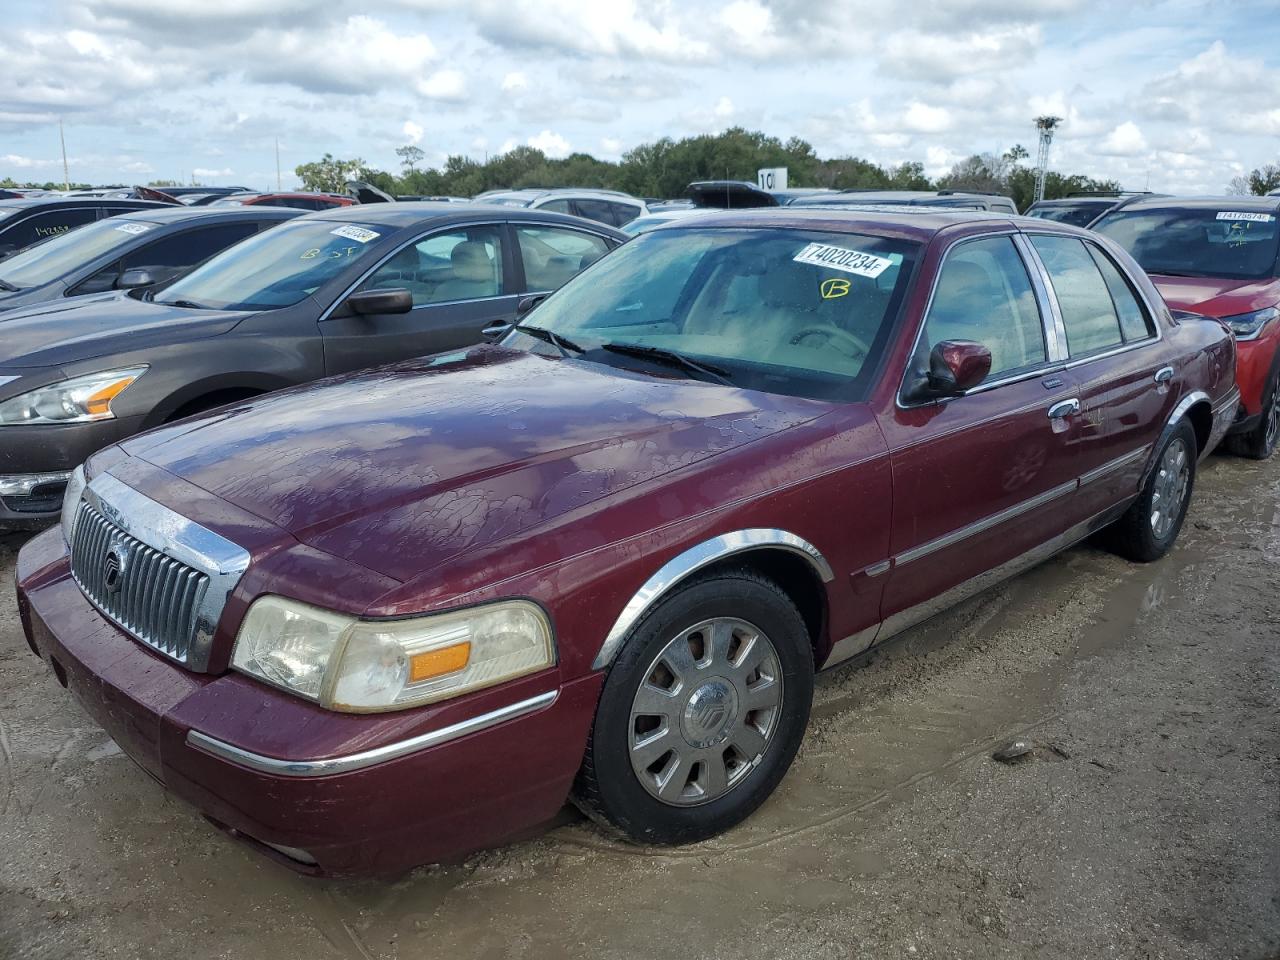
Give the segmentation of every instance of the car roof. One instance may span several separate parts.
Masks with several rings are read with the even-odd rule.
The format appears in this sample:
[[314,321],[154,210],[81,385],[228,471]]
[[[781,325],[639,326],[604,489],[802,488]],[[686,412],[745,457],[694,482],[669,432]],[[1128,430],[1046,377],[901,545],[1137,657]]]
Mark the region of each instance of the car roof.
[[1280,197],[1251,195],[1237,196],[1222,196],[1171,197],[1147,198],[1127,203],[1124,208],[1125,213],[1142,210],[1175,209],[1205,209],[1274,212],[1280,209]]
[[199,220],[210,221],[231,221],[243,219],[257,220],[266,219],[290,219],[304,213],[296,208],[278,207],[263,205],[233,207],[201,207],[162,205],[157,208],[132,211],[113,216],[109,220],[138,221],[161,224]]
[[522,188],[510,190],[490,191],[481,196],[481,200],[499,196],[517,197],[533,199],[539,199],[546,196],[571,196],[596,197],[641,202],[638,198],[620,191],[616,191],[600,188]]
[[0,209],[31,209],[45,206],[50,207],[61,206],[120,207],[125,209],[150,208],[170,208],[176,205],[157,201],[134,199],[91,197],[83,197],[75,198],[42,196],[44,197],[0,200]]
[[473,221],[478,218],[500,220],[530,220],[561,223],[581,229],[585,228],[625,239],[627,235],[605,224],[563,214],[540,210],[476,202],[461,204],[444,201],[400,201],[393,203],[355,204],[306,213],[299,219],[382,224],[398,230],[436,222],[444,223]]
[[1064,225],[992,211],[958,210],[947,208],[887,208],[875,205],[859,208],[854,203],[848,206],[766,207],[719,210],[694,218],[680,218],[657,229],[662,231],[724,227],[823,229],[839,233],[877,233],[925,243],[941,230],[971,223],[981,223],[1019,225],[1024,222],[1039,232],[1047,229],[1083,235],[1084,231]]

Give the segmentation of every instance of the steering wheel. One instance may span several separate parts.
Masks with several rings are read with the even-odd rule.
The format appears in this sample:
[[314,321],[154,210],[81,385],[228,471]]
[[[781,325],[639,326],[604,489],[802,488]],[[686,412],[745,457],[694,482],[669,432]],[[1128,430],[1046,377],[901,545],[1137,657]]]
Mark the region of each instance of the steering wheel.
[[798,345],[807,337],[813,335],[823,335],[830,342],[841,341],[847,346],[852,346],[855,352],[851,353],[846,350],[841,351],[854,358],[869,356],[870,348],[861,338],[847,330],[828,323],[820,323],[807,326],[798,331],[788,342],[792,345]]

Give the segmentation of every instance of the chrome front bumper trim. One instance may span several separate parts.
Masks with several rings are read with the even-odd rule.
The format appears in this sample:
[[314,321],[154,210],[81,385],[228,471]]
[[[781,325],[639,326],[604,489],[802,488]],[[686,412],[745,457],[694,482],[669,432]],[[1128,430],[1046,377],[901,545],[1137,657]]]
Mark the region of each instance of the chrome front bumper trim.
[[71,471],[26,474],[0,475],[0,496],[28,496],[36,487],[46,484],[68,482],[71,476]]
[[276,776],[303,777],[328,776],[360,770],[454,740],[467,735],[485,730],[503,722],[524,716],[551,705],[557,699],[558,691],[552,690],[536,696],[419,736],[366,751],[339,757],[315,760],[285,760],[266,756],[244,750],[195,730],[189,731],[186,739],[189,746],[219,758],[256,771]]

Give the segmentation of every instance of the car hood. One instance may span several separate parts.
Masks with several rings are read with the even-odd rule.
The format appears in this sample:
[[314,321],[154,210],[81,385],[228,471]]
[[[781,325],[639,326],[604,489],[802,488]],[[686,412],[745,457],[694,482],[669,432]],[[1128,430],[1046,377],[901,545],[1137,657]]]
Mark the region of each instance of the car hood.
[[553,359],[491,345],[413,361],[276,393],[124,442],[124,450],[280,527],[304,543],[404,581],[468,549],[501,540],[644,483],[822,415],[830,405],[711,384],[641,375],[582,361]]
[[106,355],[131,352],[141,347],[152,348],[170,343],[218,335],[232,329],[245,314],[226,311],[185,309],[137,299],[124,293],[113,292],[61,300],[0,313],[0,341],[3,345],[0,366],[35,367],[57,366]]
[[1216,317],[1226,317],[1274,306],[1280,301],[1280,279],[1249,280],[1153,275],[1150,277],[1170,307]]

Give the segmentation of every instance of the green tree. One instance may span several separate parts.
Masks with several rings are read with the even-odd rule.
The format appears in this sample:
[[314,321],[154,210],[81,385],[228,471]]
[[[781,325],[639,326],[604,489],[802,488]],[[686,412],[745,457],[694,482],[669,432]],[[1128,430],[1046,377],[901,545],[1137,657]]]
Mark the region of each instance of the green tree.
[[311,191],[343,193],[347,181],[357,178],[366,168],[363,160],[358,159],[346,160],[337,159],[326,152],[320,161],[300,165],[295,168],[295,173],[301,181],[304,189]]
[[416,172],[416,165],[425,158],[425,152],[415,145],[409,144],[395,149],[396,155],[400,158],[400,162],[406,176]]
[[1280,164],[1269,164],[1253,170],[1247,177],[1237,177],[1233,178],[1228,188],[1228,192],[1238,195],[1265,195],[1274,190],[1280,189]]

